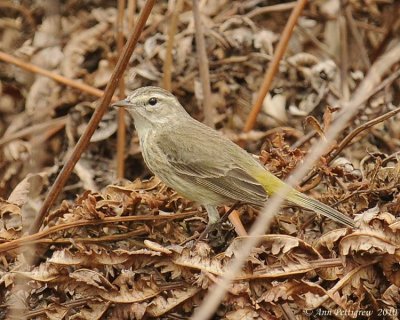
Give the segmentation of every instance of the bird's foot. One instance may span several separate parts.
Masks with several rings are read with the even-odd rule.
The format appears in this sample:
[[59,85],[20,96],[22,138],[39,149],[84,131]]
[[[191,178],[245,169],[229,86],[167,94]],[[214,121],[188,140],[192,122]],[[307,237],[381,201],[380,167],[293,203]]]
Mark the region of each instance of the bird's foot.
[[223,234],[221,233],[223,232],[221,227],[223,223],[227,220],[230,214],[240,203],[238,200],[221,218],[216,208],[213,206],[209,206],[205,205],[205,207],[207,211],[209,219],[209,222],[207,226],[197,239],[194,244],[195,245],[200,241],[204,239],[207,235],[209,235],[214,239],[222,239]]
[[217,221],[212,223],[209,223],[202,233],[199,236],[196,240],[194,244],[195,247],[197,244],[208,236],[213,239],[220,239],[222,236],[222,230],[221,228],[223,220],[221,219]]

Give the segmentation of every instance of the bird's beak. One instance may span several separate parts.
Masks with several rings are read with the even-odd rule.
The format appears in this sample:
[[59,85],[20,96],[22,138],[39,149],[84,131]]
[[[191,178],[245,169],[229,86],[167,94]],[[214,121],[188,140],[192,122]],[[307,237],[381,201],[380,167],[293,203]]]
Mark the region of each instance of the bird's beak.
[[128,101],[125,99],[123,100],[121,100],[116,102],[111,105],[111,107],[118,107],[131,106],[132,104]]

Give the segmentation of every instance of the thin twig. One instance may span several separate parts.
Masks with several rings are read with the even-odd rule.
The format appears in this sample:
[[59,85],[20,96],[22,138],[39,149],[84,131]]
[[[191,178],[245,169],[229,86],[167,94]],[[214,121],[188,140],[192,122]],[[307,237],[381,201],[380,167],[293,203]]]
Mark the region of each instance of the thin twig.
[[293,30],[298,18],[302,12],[307,0],[299,0],[294,8],[284,29],[281,37],[276,49],[274,56],[266,73],[262,84],[260,89],[256,100],[252,107],[252,109],[246,121],[243,131],[247,132],[253,129],[256,122],[257,117],[261,109],[264,99],[267,94],[272,83],[272,81],[278,69],[280,60],[281,60],[286,50],[288,42],[291,36]]
[[30,29],[33,33],[36,28],[36,24],[34,19],[32,16],[31,11],[26,8],[25,6],[14,3],[13,3],[10,1],[0,1],[0,8],[6,8],[15,10],[19,12],[25,19],[30,26]]
[[328,258],[326,259],[320,259],[308,261],[308,263],[312,265],[315,268],[325,268],[342,267],[344,263],[344,261],[340,258]]
[[[359,126],[353,130],[344,138],[333,152],[327,155],[326,160],[327,165],[332,162],[344,149],[354,138],[362,132],[392,117],[400,112],[400,108],[397,108],[384,114],[365,123]],[[315,177],[318,172],[318,168],[314,168],[305,179],[304,183],[306,183],[310,180]],[[316,186],[314,182],[313,184],[314,188]],[[307,190],[310,189],[308,185]],[[304,191],[304,189],[301,190]]]
[[290,146],[292,150],[293,149],[299,148],[303,145],[311,140],[317,134],[315,130],[312,130],[310,131],[294,143]]
[[135,22],[135,14],[137,5],[137,1],[135,0],[128,0],[127,10],[128,18],[128,30],[133,30]]
[[[58,244],[71,244],[71,240],[75,243],[88,243],[92,244],[97,243],[116,242],[121,240],[125,240],[129,238],[132,243],[135,243],[136,246],[140,246],[140,242],[132,239],[134,237],[145,235],[150,233],[150,231],[146,225],[142,225],[133,230],[128,232],[109,235],[96,237],[79,237],[59,238],[55,239],[49,238],[43,238],[31,241],[31,244],[42,245],[49,244],[53,245]],[[153,229],[166,223],[160,220],[160,222],[152,224]]]
[[[396,71],[378,85],[374,89],[369,92],[369,95],[366,95],[362,97],[363,100],[359,103],[364,103],[371,97],[375,94],[380,91],[391,83],[399,77],[400,77],[400,69]],[[300,186],[303,186],[313,178],[317,174],[318,170],[315,166],[303,180],[300,184]],[[309,190],[319,184],[312,183],[311,185],[307,185],[307,187],[306,188],[302,188],[303,192],[305,190]],[[329,163],[340,153],[336,153],[334,157],[326,156],[330,159],[328,163]],[[343,113],[341,113],[335,121],[338,121]],[[345,137],[344,141],[347,140]]]
[[50,208],[58,196],[69,177],[75,165],[88,144],[102,117],[108,108],[111,101],[111,99],[120,79],[121,78],[139,38],[149,15],[156,0],[147,0],[143,8],[138,21],[133,32],[130,37],[120,57],[108,83],[103,96],[84,132],[55,181],[50,190],[37,217],[30,230],[30,233],[34,233],[39,230]]
[[[397,189],[398,187],[398,185],[396,181],[393,185],[386,187],[374,189],[362,190],[352,190],[351,193],[346,196],[340,200],[339,200],[332,204],[332,207],[336,207],[340,204],[348,200],[356,195],[363,194],[373,193],[377,195],[378,194],[379,196],[379,193],[383,192],[387,193],[389,191],[393,189]],[[372,185],[373,184],[369,181],[370,184]]]
[[[125,166],[125,154],[126,136],[125,113],[125,108],[118,108],[118,116],[117,139],[117,155],[116,159],[117,163],[117,178],[122,180],[124,176]],[[116,26],[117,36],[117,50],[119,57],[121,54],[123,49],[124,43],[123,26],[124,14],[126,2],[125,0],[118,0],[118,10]],[[123,75],[120,79],[119,84],[118,94],[120,99],[123,99],[125,96],[125,83]]]
[[400,112],[400,108],[397,108],[384,114],[363,124],[356,128],[351,132],[342,140],[338,146],[332,153],[328,155],[327,160],[328,164],[329,163],[340,154],[340,153],[357,135],[366,130],[392,117],[398,113]]
[[213,119],[214,111],[213,107],[211,103],[211,90],[209,72],[209,66],[206,49],[203,29],[203,25],[201,21],[201,17],[199,7],[198,0],[192,0],[195,29],[196,50],[198,58],[199,64],[199,69],[202,87],[203,95],[203,101],[204,123],[210,127],[214,127],[214,121]]
[[[34,316],[37,320],[42,315],[47,316],[45,315],[49,312],[51,315],[51,311],[63,307],[69,310],[85,305],[91,302],[97,298],[93,296],[85,296],[84,298],[73,300],[69,302],[67,302],[56,304],[51,304],[45,307],[36,310],[30,311],[25,310],[26,314],[25,315],[27,319],[33,318]],[[102,302],[105,304],[111,303],[109,302]]]
[[282,11],[287,11],[292,9],[296,6],[297,2],[293,1],[295,2],[284,3],[257,8],[247,13],[245,16],[251,19],[258,15],[275,12]]
[[172,87],[171,83],[172,73],[172,65],[173,57],[172,52],[174,44],[175,35],[177,31],[178,19],[183,7],[184,0],[177,0],[174,8],[172,13],[171,20],[168,32],[168,37],[167,41],[165,58],[163,68],[163,88],[171,92]]
[[308,29],[301,26],[298,26],[298,30],[305,36],[318,48],[331,59],[338,65],[340,63],[337,58],[333,53],[331,53],[329,48],[326,44],[322,42],[311,32]]
[[246,236],[248,235],[240,219],[240,216],[238,211],[237,210],[233,210],[229,217],[228,217],[230,221],[234,227],[236,232],[238,236]]
[[400,7],[400,1],[395,1],[390,14],[386,15],[384,21],[384,25],[381,27],[377,27],[367,23],[359,21],[355,22],[360,28],[365,28],[366,30],[378,33],[383,33],[380,37],[381,39],[380,43],[374,49],[370,56],[370,60],[373,62],[387,49],[388,45],[392,42],[393,38],[397,38],[398,30],[396,30],[396,23],[398,19]]
[[59,130],[66,125],[67,117],[59,117],[61,118],[56,118],[43,123],[36,124],[22,129],[19,131],[8,134],[4,136],[0,139],[0,147],[14,140],[22,138],[26,136],[38,133],[41,133],[48,128],[55,127]]
[[[383,81],[372,91],[370,96],[365,96],[363,102],[365,102],[371,97],[384,88],[390,84],[399,77],[400,77],[400,69],[398,69],[387,78]],[[316,133],[315,130],[312,130],[303,137],[297,141],[292,145],[291,144],[291,148],[298,148],[308,141],[314,137]]]
[[353,18],[350,5],[347,5],[344,11],[352,36],[354,39],[358,49],[358,51],[360,55],[361,60],[363,63],[366,70],[370,67],[370,62],[367,51],[364,45],[362,38],[362,36]]
[[[27,71],[45,76],[53,80],[65,85],[79,90],[87,93],[96,97],[102,97],[104,93],[102,90],[98,89],[78,81],[70,79],[53,72],[47,70],[29,63],[25,62],[22,60],[0,51],[0,60],[13,64]],[[115,102],[118,99],[114,99]]]
[[355,19],[355,24],[360,28],[365,30],[368,31],[374,32],[382,35],[385,37],[387,33],[387,29],[384,27],[380,27],[373,25],[372,21],[371,23],[369,23],[364,21],[356,20]]
[[3,252],[16,249],[24,245],[29,245],[30,243],[49,236],[55,233],[73,228],[82,227],[92,225],[115,223],[131,222],[136,221],[146,221],[169,220],[179,219],[188,217],[192,216],[199,211],[191,211],[182,213],[169,215],[163,215],[155,216],[147,215],[107,217],[103,219],[84,220],[80,220],[69,223],[62,224],[54,226],[42,231],[38,232],[34,234],[24,236],[15,240],[0,244],[0,253]]
[[342,101],[348,101],[350,96],[350,90],[348,84],[348,70],[349,66],[348,51],[347,25],[346,20],[343,16],[339,16],[338,20],[340,37],[340,79],[341,95]]

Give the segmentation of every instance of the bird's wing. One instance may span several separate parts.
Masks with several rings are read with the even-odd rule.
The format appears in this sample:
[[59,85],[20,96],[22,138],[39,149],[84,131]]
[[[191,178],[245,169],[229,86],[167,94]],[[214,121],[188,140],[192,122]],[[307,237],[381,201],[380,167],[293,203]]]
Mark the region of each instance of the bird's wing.
[[[171,165],[175,170],[174,174],[179,176],[201,186],[208,188],[216,193],[231,199],[261,205],[266,201],[267,195],[264,189],[259,182],[250,175],[243,167],[243,162],[240,157],[251,157],[248,153],[229,140],[223,137],[218,133],[213,131],[204,125],[201,129],[194,127],[187,128],[185,135],[180,135],[164,133],[158,137],[159,141],[158,146],[165,155]],[[247,161],[253,161],[253,159],[247,159]]]

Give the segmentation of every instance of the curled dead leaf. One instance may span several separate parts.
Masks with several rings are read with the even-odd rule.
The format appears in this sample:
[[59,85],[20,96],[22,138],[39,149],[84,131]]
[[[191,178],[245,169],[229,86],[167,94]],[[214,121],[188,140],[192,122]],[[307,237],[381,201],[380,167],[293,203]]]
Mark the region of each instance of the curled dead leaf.
[[144,244],[147,245],[145,246],[152,250],[157,251],[161,253],[167,254],[171,254],[173,252],[168,249],[160,245],[159,244],[149,240],[144,240]]
[[390,282],[395,285],[399,287],[400,287],[400,272],[399,268],[400,260],[400,249],[398,249],[395,254],[389,255],[385,255],[382,260],[382,268],[385,275]]

